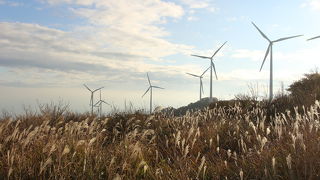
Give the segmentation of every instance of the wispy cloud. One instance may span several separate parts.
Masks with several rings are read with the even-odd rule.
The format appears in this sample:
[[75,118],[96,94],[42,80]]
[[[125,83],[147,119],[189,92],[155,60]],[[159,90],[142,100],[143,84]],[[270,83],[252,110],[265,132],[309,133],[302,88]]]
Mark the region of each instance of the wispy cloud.
[[306,7],[310,8],[315,11],[320,11],[320,0],[305,0],[307,1],[301,4],[302,7]]
[[[318,58],[316,57],[320,57],[320,55],[319,51],[320,47],[319,44],[315,44],[315,45],[305,48],[294,51],[287,52],[283,51],[279,51],[273,52],[274,56],[276,56],[277,61],[287,62],[294,63],[298,63],[302,61],[309,64],[318,64]],[[262,50],[241,49],[234,49],[232,54],[231,52],[230,56],[233,58],[238,59],[243,59],[255,61],[262,61],[264,57],[266,52]],[[267,58],[269,59],[269,54]]]
[[195,9],[208,8],[210,4],[209,3],[208,1],[194,0],[180,0],[182,3],[186,5],[190,8]]
[[24,4],[20,2],[16,2],[5,0],[0,0],[0,5],[6,5],[15,7],[20,6],[22,6]]

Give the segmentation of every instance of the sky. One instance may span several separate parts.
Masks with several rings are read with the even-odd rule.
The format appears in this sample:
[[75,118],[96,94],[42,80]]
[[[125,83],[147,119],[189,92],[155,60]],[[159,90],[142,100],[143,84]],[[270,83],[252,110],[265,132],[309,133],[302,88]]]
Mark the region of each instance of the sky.
[[[273,49],[274,67],[274,92],[279,92],[282,82],[286,88],[305,74],[318,68],[320,64],[320,39],[306,42],[306,39],[320,35],[320,0],[241,0],[109,0],[0,0],[0,109],[21,114],[26,106],[34,107],[38,104],[61,101],[70,104],[70,109],[79,112],[89,111],[90,92],[83,88],[84,83],[93,89],[103,87],[102,98],[119,109],[123,109],[125,103],[132,103],[136,109],[148,108],[149,96],[141,97],[148,87],[146,74],[148,71],[153,85],[165,88],[164,90],[155,89],[153,94],[154,106],[166,106],[179,107],[199,100],[199,80],[185,73],[201,74],[209,65],[210,61],[190,56],[192,54],[211,56],[219,46],[228,41],[214,59],[219,80],[213,80],[213,96],[221,100],[233,99],[237,94],[246,94],[250,92],[250,87],[258,87],[259,96],[264,97],[268,94],[269,68],[269,60],[267,60],[261,72],[259,71],[268,43],[251,24],[252,21],[272,40],[284,37],[303,34],[304,36],[275,44]],[[209,72],[204,75],[204,97],[209,96]],[[110,112],[111,108],[105,105],[104,112]],[[94,94],[97,102],[98,94]]]

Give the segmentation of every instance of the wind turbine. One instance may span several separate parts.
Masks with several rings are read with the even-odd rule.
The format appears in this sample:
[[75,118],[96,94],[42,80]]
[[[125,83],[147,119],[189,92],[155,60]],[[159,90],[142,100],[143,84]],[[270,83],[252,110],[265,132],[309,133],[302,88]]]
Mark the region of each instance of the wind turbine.
[[190,55],[193,56],[205,59],[209,59],[210,61],[210,100],[212,100],[212,70],[213,68],[217,81],[218,79],[214,63],[213,62],[213,58],[220,50],[227,42],[228,41],[224,42],[224,44],[217,49],[211,57],[196,55]]
[[91,105],[91,115],[93,115],[93,108],[94,106],[93,101],[94,93],[99,90],[105,87],[101,87],[97,89],[93,90],[92,90],[85,84],[83,84],[87,89],[88,90],[91,92],[90,103],[89,105]]
[[299,35],[287,37],[276,39],[278,40],[271,41],[258,27],[252,22],[253,25],[259,32],[269,43],[266,53],[264,57],[264,59],[261,66],[260,71],[261,73],[262,68],[269,53],[270,53],[270,76],[269,93],[269,101],[271,102],[273,98],[273,50],[272,52],[273,45],[274,43],[290,39],[302,36],[303,35]]
[[149,82],[149,87],[146,91],[142,96],[143,98],[145,94],[150,90],[150,115],[152,112],[152,88],[164,89],[164,88],[156,86],[153,86],[151,83],[148,73],[147,72],[148,84]]
[[100,120],[101,120],[102,106],[103,103],[108,105],[111,106],[110,104],[105,101],[101,99],[101,90],[100,88],[100,92],[99,101],[98,102],[94,104],[94,107],[100,108],[98,109],[99,115]]
[[198,75],[193,74],[189,73],[186,73],[186,74],[196,77],[200,79],[200,99],[201,101],[203,90],[203,84],[202,79],[204,74],[208,71],[210,67],[206,69],[200,76]]
[[320,38],[320,36],[315,36],[317,37],[314,37],[306,40],[308,41],[313,40],[319,38]]

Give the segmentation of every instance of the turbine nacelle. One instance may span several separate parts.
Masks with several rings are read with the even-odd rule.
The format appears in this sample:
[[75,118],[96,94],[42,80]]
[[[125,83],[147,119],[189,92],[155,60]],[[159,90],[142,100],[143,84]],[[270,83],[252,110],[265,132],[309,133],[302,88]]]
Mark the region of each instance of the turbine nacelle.
[[276,40],[271,41],[258,27],[257,25],[256,27],[256,24],[252,22],[253,26],[257,29],[264,39],[265,38],[269,43],[269,45],[265,54],[262,64],[260,68],[260,73],[262,69],[266,59],[270,52],[272,53],[271,50],[272,52],[272,47],[274,43],[287,40],[289,39],[296,38],[304,35],[298,35],[292,36],[281,38],[280,38]]

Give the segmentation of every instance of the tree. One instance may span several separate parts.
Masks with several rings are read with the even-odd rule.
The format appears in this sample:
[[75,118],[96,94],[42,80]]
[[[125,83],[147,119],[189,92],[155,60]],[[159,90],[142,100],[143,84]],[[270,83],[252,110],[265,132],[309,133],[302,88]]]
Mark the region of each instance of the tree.
[[314,103],[315,101],[320,99],[320,75],[317,71],[309,74],[305,74],[305,77],[295,82],[289,86],[288,90],[290,93],[296,104],[303,105],[310,105]]

